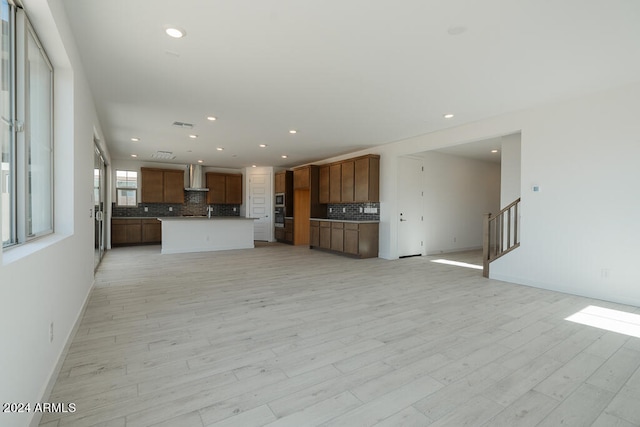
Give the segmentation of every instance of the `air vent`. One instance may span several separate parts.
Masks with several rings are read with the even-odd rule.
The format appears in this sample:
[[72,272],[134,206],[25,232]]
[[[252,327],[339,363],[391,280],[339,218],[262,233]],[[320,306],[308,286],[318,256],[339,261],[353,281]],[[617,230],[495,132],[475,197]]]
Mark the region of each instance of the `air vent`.
[[193,128],[193,124],[182,122],[176,121],[171,125],[177,127],[190,129]]
[[158,152],[152,154],[151,157],[155,159],[165,159],[163,160],[171,159],[175,159],[176,157],[172,152],[164,151],[156,151]]

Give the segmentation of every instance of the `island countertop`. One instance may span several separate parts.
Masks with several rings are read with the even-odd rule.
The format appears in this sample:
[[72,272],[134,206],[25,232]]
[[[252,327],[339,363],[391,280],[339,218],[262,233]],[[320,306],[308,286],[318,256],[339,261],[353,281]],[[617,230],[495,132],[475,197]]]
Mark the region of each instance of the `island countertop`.
[[257,218],[244,217],[234,216],[214,216],[210,217],[204,216],[175,216],[173,217],[157,217],[158,220],[163,221],[185,221],[204,220],[211,221],[209,220],[220,221],[241,221],[239,220],[253,221]]

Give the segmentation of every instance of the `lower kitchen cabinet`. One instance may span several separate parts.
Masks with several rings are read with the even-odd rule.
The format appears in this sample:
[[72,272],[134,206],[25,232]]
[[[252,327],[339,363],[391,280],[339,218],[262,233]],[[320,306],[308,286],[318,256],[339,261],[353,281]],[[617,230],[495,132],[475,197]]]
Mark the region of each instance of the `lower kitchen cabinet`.
[[286,218],[285,221],[284,227],[275,227],[275,239],[283,243],[287,243],[292,244],[293,242],[293,218]]
[[320,227],[320,222],[319,221],[311,220],[310,223],[310,247],[318,247],[319,245]]
[[325,249],[330,249],[331,245],[331,222],[325,221],[320,221],[319,242],[319,247]]
[[333,221],[310,220],[310,248],[318,248],[362,258],[370,258],[378,256],[378,235],[379,225],[377,222]]
[[133,219],[123,219],[120,218],[111,220],[111,246],[121,246],[141,244],[154,244],[161,243],[161,224],[159,220],[155,219],[141,219],[137,218]]
[[334,251],[343,252],[344,248],[344,223],[340,222],[331,222],[331,238],[330,249]]
[[286,218],[285,221],[285,228],[284,226],[285,234],[285,240],[289,243],[293,243],[294,227],[294,223],[293,219]]
[[156,219],[141,219],[142,232],[141,243],[161,243],[161,222]]

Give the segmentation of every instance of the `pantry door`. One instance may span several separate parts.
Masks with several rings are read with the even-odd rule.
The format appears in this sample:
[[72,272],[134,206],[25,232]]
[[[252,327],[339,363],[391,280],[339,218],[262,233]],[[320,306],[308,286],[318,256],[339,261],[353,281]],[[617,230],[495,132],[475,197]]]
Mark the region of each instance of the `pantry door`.
[[248,179],[249,195],[249,208],[248,217],[255,218],[254,223],[254,240],[263,241],[273,241],[273,232],[272,197],[271,173],[257,173],[249,175]]

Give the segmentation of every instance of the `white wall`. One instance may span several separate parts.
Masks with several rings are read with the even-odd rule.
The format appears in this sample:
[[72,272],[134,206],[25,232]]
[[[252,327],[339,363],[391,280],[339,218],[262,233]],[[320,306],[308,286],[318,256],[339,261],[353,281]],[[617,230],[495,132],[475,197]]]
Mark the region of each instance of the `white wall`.
[[[640,83],[572,101],[535,110],[527,114],[522,133],[522,247],[491,265],[491,277],[514,282],[640,306],[640,276],[636,264],[640,256],[640,246],[637,239],[640,234],[640,169],[638,165],[640,155]],[[530,191],[533,184],[539,184],[541,191],[537,193]]]
[[[93,284],[94,247],[93,190],[93,147],[94,127],[100,133],[93,103],[66,20],[60,0],[25,0],[25,9],[54,66],[55,209],[55,234],[10,250],[0,250],[0,336],[3,344],[0,353],[0,368],[3,372],[0,384],[0,402],[40,402],[46,398],[49,382]],[[28,426],[33,414],[1,415],[2,426]],[[54,341],[49,343],[49,324],[54,322]]]
[[481,248],[482,247],[483,213],[499,211],[500,185],[500,164],[485,162],[437,152],[428,152],[423,155],[425,168],[424,177],[424,216],[426,233],[425,240],[425,249],[427,254],[431,254]]
[[502,137],[501,152],[501,177],[500,200],[500,207],[501,209],[508,205],[520,197],[521,193],[521,133],[509,135]]

